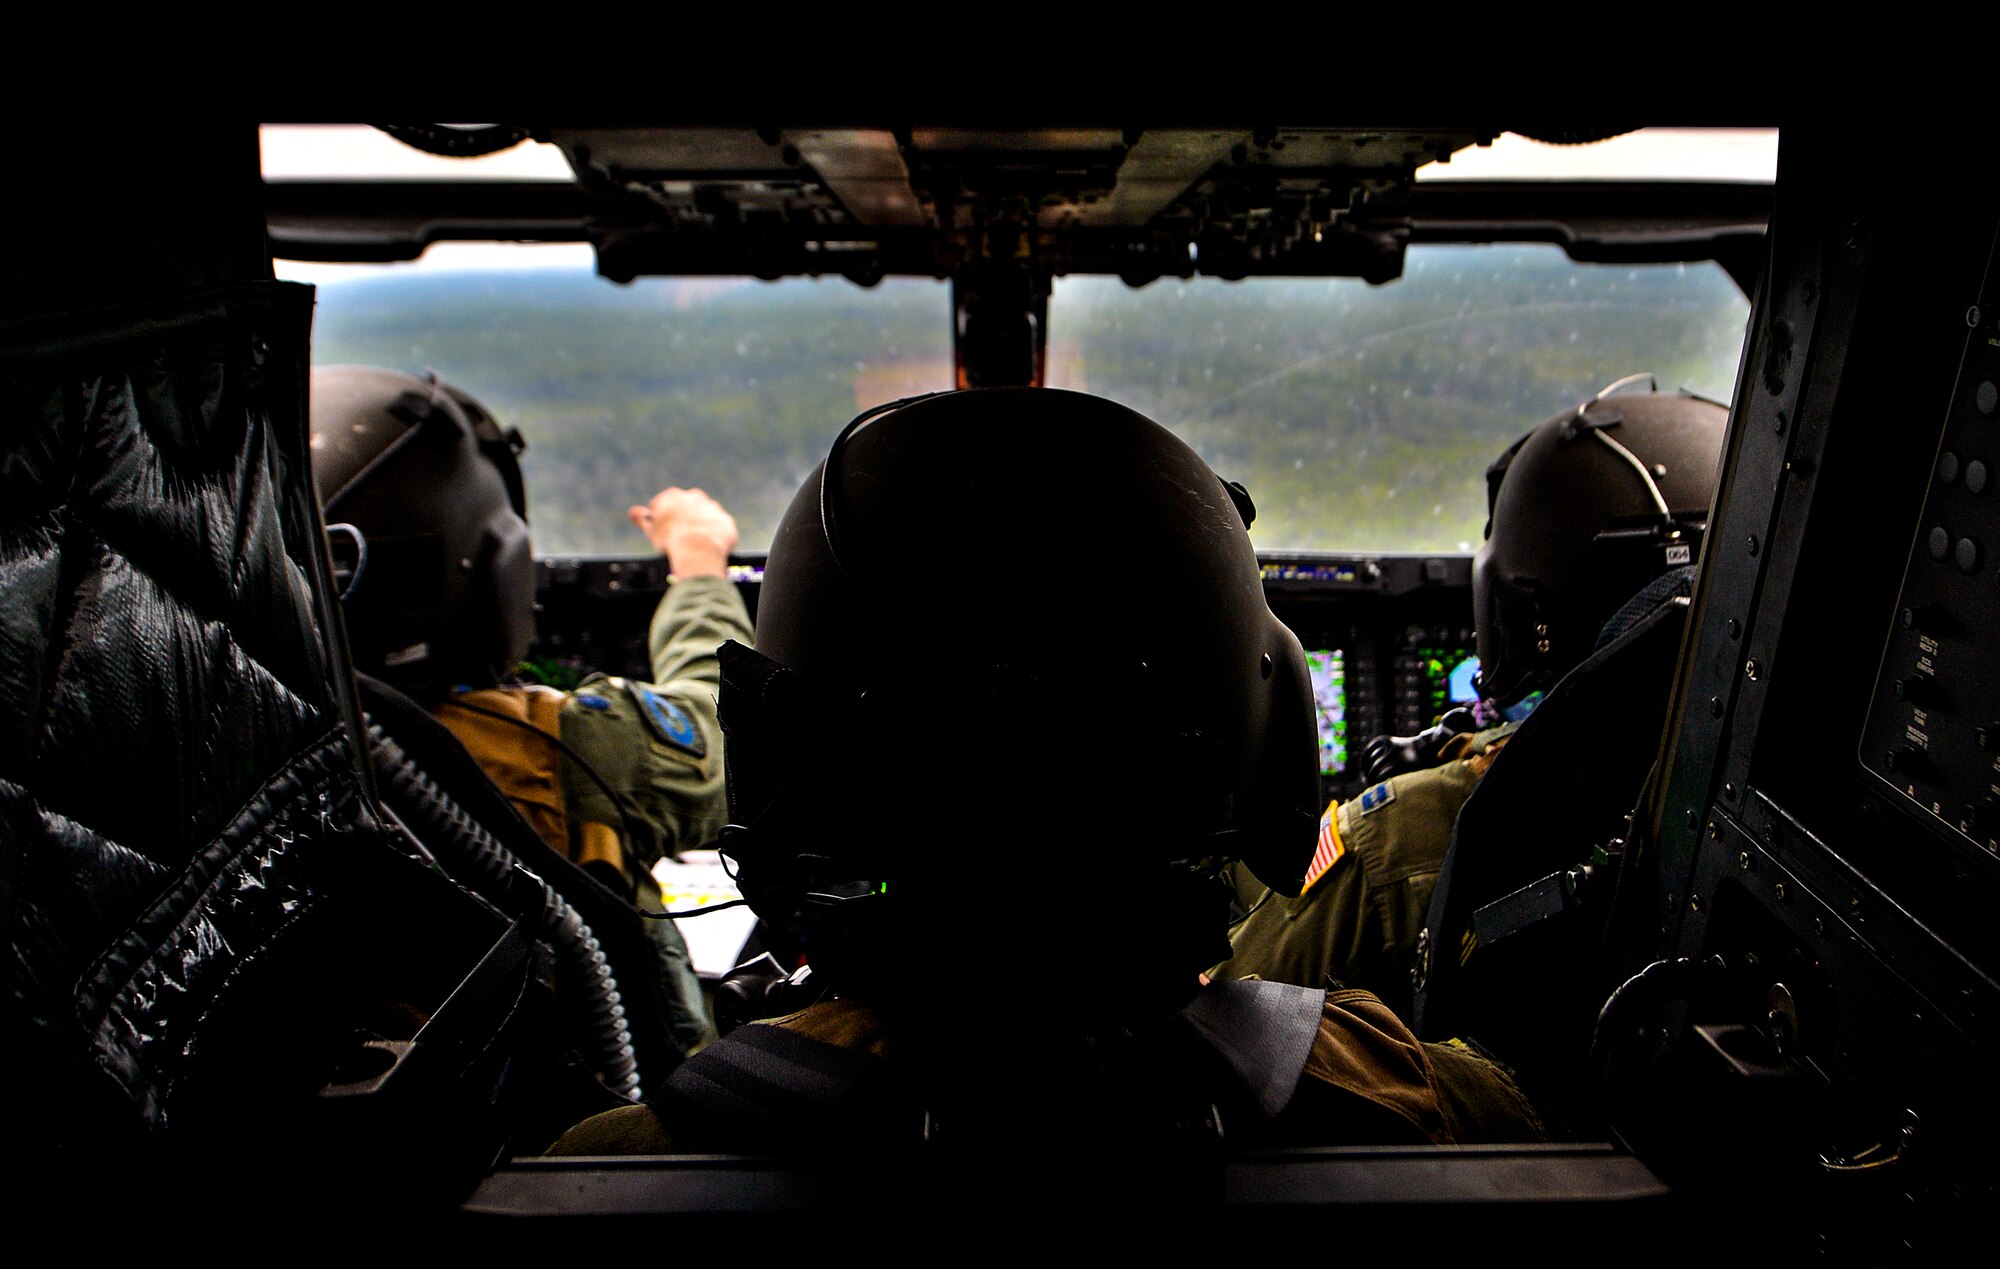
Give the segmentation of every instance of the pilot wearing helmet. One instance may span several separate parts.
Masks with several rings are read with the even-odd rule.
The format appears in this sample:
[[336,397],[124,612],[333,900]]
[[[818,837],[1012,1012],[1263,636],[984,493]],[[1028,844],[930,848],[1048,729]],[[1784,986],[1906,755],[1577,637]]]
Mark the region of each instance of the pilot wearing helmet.
[[1482,719],[1377,746],[1416,768],[1393,774],[1370,767],[1380,778],[1356,798],[1328,806],[1321,817],[1319,847],[1297,897],[1275,892],[1252,877],[1236,877],[1239,901],[1249,912],[1232,930],[1230,957],[1209,971],[1218,979],[1253,977],[1300,984],[1340,983],[1368,988],[1409,1018],[1419,941],[1458,813],[1528,711],[1566,674],[1617,635],[1629,619],[1692,587],[1694,554],[1706,523],[1728,415],[1721,405],[1687,394],[1618,391],[1630,378],[1543,423],[1510,446],[1488,470],[1489,522],[1472,571]]
[[[816,1000],[783,1016],[738,1028],[684,1065],[651,1103],[585,1120],[553,1147],[560,1154],[875,1148],[999,1160],[1032,1150],[1037,1178],[1109,1144],[1156,1146],[1165,1161],[1228,1137],[1232,1143],[1524,1141],[1542,1136],[1535,1113],[1501,1070],[1458,1048],[1424,1044],[1367,992],[1249,982],[1204,985],[1200,972],[1224,954],[1230,895],[1217,870],[1236,858],[1283,894],[1298,891],[1314,851],[1318,765],[1310,680],[1299,641],[1267,608],[1248,531],[1251,503],[1157,423],[1099,397],[1037,388],[982,388],[900,402],[857,418],[791,503],[768,557],[754,647],[724,646],[721,702],[733,823],[722,846],[752,907],[804,947]],[[906,566],[912,540],[943,562],[914,577]],[[1112,576],[1084,565],[1082,543],[1118,564]],[[1053,1132],[1084,1153],[1047,1152]]]
[[[343,619],[356,668],[414,697],[455,735],[543,840],[616,892],[649,912],[663,909],[650,866],[665,855],[712,840],[725,820],[720,736],[715,723],[716,648],[727,639],[751,637],[747,610],[725,570],[737,529],[728,512],[700,490],[667,489],[627,514],[670,564],[672,581],[649,626],[652,684],[594,675],[571,692],[519,681],[514,675],[533,634],[534,577],[515,433],[504,433],[476,399],[436,379],[362,366],[330,366],[311,372],[313,473],[344,589]],[[684,941],[671,920],[645,922],[656,948],[676,1041],[690,1052],[714,1036]]]

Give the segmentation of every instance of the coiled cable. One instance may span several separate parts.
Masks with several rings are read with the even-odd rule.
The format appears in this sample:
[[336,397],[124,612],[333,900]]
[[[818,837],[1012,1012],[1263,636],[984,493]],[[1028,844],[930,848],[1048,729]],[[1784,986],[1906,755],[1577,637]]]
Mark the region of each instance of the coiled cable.
[[440,862],[450,876],[517,919],[528,920],[554,951],[559,1006],[567,1013],[586,1063],[608,1089],[635,1102],[642,1099],[637,1059],[616,979],[597,939],[575,908],[521,865],[513,854],[429,777],[372,718],[367,729],[378,783],[385,802]]

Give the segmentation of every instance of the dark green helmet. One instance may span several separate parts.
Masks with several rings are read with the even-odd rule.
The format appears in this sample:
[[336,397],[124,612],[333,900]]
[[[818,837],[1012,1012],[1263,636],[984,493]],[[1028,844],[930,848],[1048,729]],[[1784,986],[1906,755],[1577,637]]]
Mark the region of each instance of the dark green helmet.
[[1669,568],[1693,562],[1706,529],[1728,414],[1724,406],[1690,394],[1615,391],[1632,380],[1622,380],[1597,396],[1552,418],[1514,443],[1488,470],[1489,517],[1485,541],[1474,558],[1473,587],[1481,695],[1503,706],[1551,686],[1593,651],[1600,629],[1628,598]]
[[741,887],[765,918],[802,933],[817,968],[876,985],[928,939],[965,974],[1019,972],[1039,956],[1120,955],[1119,977],[1192,989],[1195,974],[1226,955],[1224,919],[1207,863],[1235,856],[1282,893],[1297,893],[1315,846],[1318,781],[1310,679],[1298,640],[1269,612],[1248,531],[1249,502],[1157,423],[1091,395],[1036,388],[991,388],[924,397],[857,420],[800,490],[775,533],[758,602],[756,652],[725,646],[721,703]]
[[534,575],[517,454],[521,446],[518,433],[505,432],[473,397],[435,379],[365,366],[315,367],[310,380],[313,472],[344,590],[343,617],[356,667],[420,695],[433,695],[456,684],[491,685],[509,673],[526,651],[533,634]]

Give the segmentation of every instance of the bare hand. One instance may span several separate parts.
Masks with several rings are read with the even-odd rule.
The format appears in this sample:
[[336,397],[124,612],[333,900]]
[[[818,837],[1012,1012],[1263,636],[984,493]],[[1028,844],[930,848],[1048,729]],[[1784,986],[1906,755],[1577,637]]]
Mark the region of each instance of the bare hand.
[[726,575],[728,556],[738,542],[738,529],[732,516],[703,490],[670,487],[655,495],[647,505],[629,507],[628,516],[646,536],[656,551],[667,558],[672,576]]

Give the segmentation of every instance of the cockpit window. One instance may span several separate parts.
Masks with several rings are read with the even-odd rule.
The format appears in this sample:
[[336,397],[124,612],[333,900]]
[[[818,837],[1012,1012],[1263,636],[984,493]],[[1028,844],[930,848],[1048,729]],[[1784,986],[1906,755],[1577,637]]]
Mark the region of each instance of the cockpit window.
[[763,550],[796,490],[844,424],[866,406],[951,386],[949,287],[940,281],[889,279],[866,291],[842,279],[648,278],[621,287],[595,275],[589,246],[432,246],[421,266],[317,266],[279,262],[280,274],[319,286],[312,349],[316,364],[362,363],[419,373],[429,369],[474,395],[528,441],[522,462],[534,548],[540,556],[644,553],[648,547],[625,518],[625,508],[670,484],[703,488],[727,505],[738,520],[743,550]]
[[1049,307],[1048,382],[1118,399],[1174,430],[1226,478],[1245,483],[1258,509],[1252,539],[1268,550],[1461,552],[1477,547],[1486,515],[1484,470],[1505,445],[1562,408],[1631,373],[1651,372],[1662,389],[1687,389],[1726,403],[1732,391],[1749,310],[1748,300],[1718,265],[1585,265],[1545,246],[1412,246],[1401,279],[1378,287],[1353,279],[1162,280],[1135,290],[1112,278],[1058,278]]
[[1468,148],[1417,169],[1416,181],[1486,181],[1541,180],[1584,181],[1629,180],[1686,182],[1723,181],[1771,184],[1776,178],[1778,133],[1772,128],[1644,128],[1587,144],[1559,143],[1505,132],[1488,144]]
[[[1258,508],[1252,539],[1269,550],[1459,552],[1476,547],[1485,515],[1483,470],[1504,445],[1560,408],[1636,371],[1726,402],[1732,390],[1749,304],[1718,265],[1586,266],[1544,246],[1412,246],[1402,278],[1378,288],[1354,279],[1162,280],[1136,290],[1113,278],[1059,277],[1049,304],[1048,382],[1118,399],[1174,429],[1225,477],[1246,484]],[[437,244],[417,266],[279,264],[281,274],[320,286],[312,349],[318,364],[353,362],[438,375],[474,394],[529,442],[523,461],[535,547],[541,556],[642,553],[623,508],[668,484],[701,486],[732,508],[747,551],[766,548],[785,506],[839,429],[862,408],[952,384],[950,287],[939,280],[891,278],[868,290],[841,279],[650,278],[620,287],[596,275],[588,246]]]

